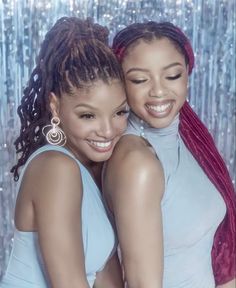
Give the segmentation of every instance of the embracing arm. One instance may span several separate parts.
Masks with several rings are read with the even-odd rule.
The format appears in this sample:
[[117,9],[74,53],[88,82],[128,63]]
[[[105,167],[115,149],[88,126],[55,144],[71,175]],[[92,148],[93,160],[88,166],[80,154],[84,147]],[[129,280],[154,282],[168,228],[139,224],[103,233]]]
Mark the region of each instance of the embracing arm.
[[236,279],[233,279],[233,280],[225,284],[217,286],[216,288],[235,288],[236,286]]
[[146,148],[141,151],[132,150],[124,157],[120,157],[116,154],[109,163],[106,170],[105,187],[105,193],[107,193],[114,213],[118,234],[121,249],[122,261],[124,265],[125,275],[129,288],[162,288],[163,260],[163,240],[161,206],[161,200],[164,187],[162,169],[157,159]]
[[86,277],[84,259],[81,225],[81,208],[82,188],[80,171],[77,163],[66,155],[51,151],[39,156],[31,170],[30,180],[34,185],[33,203],[35,211],[36,223],[39,239],[40,248],[46,268],[46,272],[52,288],[63,288],[67,287],[74,288],[89,288]]

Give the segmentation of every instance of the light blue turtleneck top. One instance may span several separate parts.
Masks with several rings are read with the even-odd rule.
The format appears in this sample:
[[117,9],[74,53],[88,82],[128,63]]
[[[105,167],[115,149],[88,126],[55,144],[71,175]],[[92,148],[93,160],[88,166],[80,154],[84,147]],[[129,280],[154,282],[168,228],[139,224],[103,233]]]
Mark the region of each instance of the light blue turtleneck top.
[[208,178],[192,155],[186,147],[179,134],[179,119],[178,115],[170,126],[162,129],[153,128],[138,118],[135,114],[131,113],[126,134],[131,134],[143,137],[148,141],[155,151],[163,167],[165,180],[165,190],[161,205],[163,218],[164,256],[164,265],[163,288],[215,288],[215,283],[212,269],[211,256],[214,235],[226,212],[226,206],[221,196],[212,183]]
[[[79,166],[82,178],[83,187],[82,206],[82,234],[85,259],[85,265],[86,275],[90,286],[92,288],[96,277],[96,273],[102,269],[115,248],[115,241],[116,243],[114,232],[106,213],[103,202],[101,198],[101,194],[89,172],[69,151],[62,147],[47,145],[35,151],[29,159],[23,169],[18,184],[18,190],[20,186],[24,172],[31,160],[36,156],[45,151],[53,150],[67,155],[75,160]],[[24,232],[15,230],[13,246],[7,270],[5,276],[0,284],[0,288],[46,288],[50,286],[45,275],[45,271],[44,266],[39,248],[38,239],[38,233],[34,232]],[[68,283],[68,288],[70,287],[70,283]]]

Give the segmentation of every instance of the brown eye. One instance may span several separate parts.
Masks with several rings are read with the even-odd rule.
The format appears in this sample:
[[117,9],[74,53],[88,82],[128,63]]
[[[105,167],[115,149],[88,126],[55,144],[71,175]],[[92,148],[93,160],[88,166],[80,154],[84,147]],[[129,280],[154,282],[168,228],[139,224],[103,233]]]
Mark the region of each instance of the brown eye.
[[123,116],[128,114],[129,112],[129,110],[127,109],[123,109],[119,111],[116,113],[118,116]]
[[79,118],[84,119],[93,119],[94,117],[94,115],[92,114],[87,113],[80,115]]

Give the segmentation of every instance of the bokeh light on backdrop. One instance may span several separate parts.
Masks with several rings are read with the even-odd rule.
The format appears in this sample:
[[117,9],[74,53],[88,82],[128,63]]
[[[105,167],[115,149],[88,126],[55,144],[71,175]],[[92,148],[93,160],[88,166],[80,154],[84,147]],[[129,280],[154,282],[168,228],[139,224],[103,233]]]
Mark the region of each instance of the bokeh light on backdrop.
[[236,165],[235,154],[235,122],[236,118],[235,71],[235,0],[229,0],[99,0],[0,0],[0,278],[6,266],[12,244],[13,224],[13,212],[15,197],[15,184],[9,171],[15,161],[15,153],[13,143],[18,134],[19,122],[16,110],[22,95],[22,90],[34,65],[34,60],[39,48],[40,43],[46,32],[58,18],[65,16],[92,17],[94,21],[106,26],[111,30],[110,40],[117,31],[134,22],[147,20],[164,21],[170,21],[179,26],[184,30],[191,40],[196,58],[196,65],[189,84],[190,100],[191,105],[210,130],[222,155],[226,161],[232,177],[235,184]]

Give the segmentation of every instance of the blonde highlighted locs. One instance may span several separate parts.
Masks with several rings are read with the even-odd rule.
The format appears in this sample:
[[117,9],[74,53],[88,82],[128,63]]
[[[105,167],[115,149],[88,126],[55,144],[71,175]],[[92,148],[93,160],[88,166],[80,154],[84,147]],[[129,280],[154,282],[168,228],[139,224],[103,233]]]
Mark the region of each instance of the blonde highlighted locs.
[[31,154],[37,149],[46,144],[46,140],[42,133],[42,128],[50,122],[51,116],[49,101],[50,92],[54,92],[60,98],[63,92],[70,94],[72,87],[81,88],[97,80],[101,80],[108,84],[111,79],[118,79],[123,81],[123,76],[121,67],[117,59],[108,44],[108,29],[98,24],[93,23],[91,19],[82,20],[75,17],[63,17],[57,21],[53,27],[48,31],[43,42],[38,56],[36,60],[36,66],[31,74],[28,84],[24,90],[22,99],[17,111],[20,118],[21,124],[20,134],[14,144],[16,149],[16,153],[19,154],[18,162],[12,167],[11,171],[16,181],[19,179],[19,168],[24,165]]

